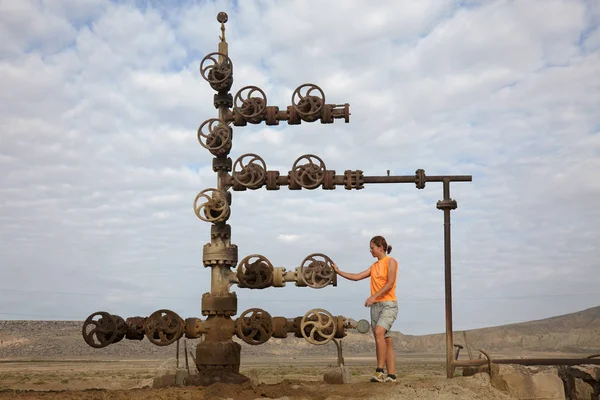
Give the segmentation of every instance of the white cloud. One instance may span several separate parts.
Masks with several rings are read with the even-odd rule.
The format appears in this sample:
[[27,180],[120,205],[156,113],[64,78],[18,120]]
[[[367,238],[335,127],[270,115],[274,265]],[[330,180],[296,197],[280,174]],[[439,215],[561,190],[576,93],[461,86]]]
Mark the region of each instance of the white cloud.
[[292,243],[296,242],[301,239],[301,236],[292,234],[279,234],[277,238],[278,238],[279,241],[286,243]]
[[[452,222],[456,328],[543,317],[598,305],[599,184],[595,175],[600,166],[600,58],[598,39],[600,9],[591,2],[566,1],[473,3],[461,8],[447,1],[385,2],[374,6],[367,1],[324,2],[288,2],[225,2],[143,7],[99,1],[76,2],[42,1],[2,2],[0,8],[0,84],[0,264],[2,271],[0,290],[12,289],[3,319],[15,314],[85,316],[104,307],[123,316],[147,315],[159,308],[170,307],[185,317],[197,316],[201,293],[210,290],[210,273],[202,265],[202,246],[209,241],[209,225],[197,219],[191,206],[198,191],[217,185],[210,154],[197,143],[196,131],[202,122],[217,115],[212,103],[214,92],[200,76],[197,66],[204,55],[215,50],[220,32],[215,13],[228,11],[227,35],[235,80],[232,93],[247,85],[258,85],[266,92],[269,105],[289,106],[294,88],[309,81],[323,88],[328,103],[351,105],[351,123],[345,123],[234,127],[233,161],[243,153],[258,153],[271,169],[286,174],[299,155],[316,154],[336,173],[359,168],[367,175],[411,175],[420,167],[429,175],[473,174],[473,183],[453,183],[450,195],[459,201]],[[395,328],[407,333],[443,332],[443,213],[434,207],[443,194],[440,183],[429,183],[423,191],[411,185],[368,185],[364,190],[234,191],[230,224],[240,257],[262,253],[278,266],[293,269],[310,253],[326,253],[344,269],[361,272],[373,262],[368,252],[368,238],[383,233],[400,264],[401,315]],[[237,289],[240,309],[261,306],[272,314],[290,317],[304,314],[309,306],[330,308],[332,312],[359,319],[367,316],[355,293],[368,294],[368,282],[339,281],[338,287],[317,291],[292,287],[253,292]],[[80,292],[105,295],[79,297]],[[42,290],[38,294],[13,290]]]

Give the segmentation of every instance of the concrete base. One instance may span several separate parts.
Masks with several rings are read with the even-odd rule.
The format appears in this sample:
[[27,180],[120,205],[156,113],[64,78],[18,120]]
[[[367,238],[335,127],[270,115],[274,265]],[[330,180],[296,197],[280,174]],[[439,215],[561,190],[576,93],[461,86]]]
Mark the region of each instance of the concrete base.
[[[177,368],[176,361],[175,359],[169,359],[159,366],[152,381],[152,388],[160,388],[178,386],[184,386],[188,377],[188,373],[187,369],[181,367]],[[193,374],[195,371],[190,370]]]
[[324,373],[323,379],[325,383],[334,384],[345,384],[350,383],[351,376],[350,372],[348,368],[344,366],[339,367],[331,368]]

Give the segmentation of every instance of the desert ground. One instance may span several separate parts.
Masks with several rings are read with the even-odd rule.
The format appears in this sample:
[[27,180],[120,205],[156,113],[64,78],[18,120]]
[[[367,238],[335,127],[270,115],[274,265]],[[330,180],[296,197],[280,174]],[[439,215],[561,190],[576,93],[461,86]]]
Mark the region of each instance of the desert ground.
[[234,399],[281,398],[297,400],[302,399],[398,399],[402,398],[419,399],[512,399],[508,395],[491,387],[486,373],[470,377],[458,376],[450,380],[446,378],[445,366],[442,361],[430,361],[431,355],[425,355],[422,360],[414,355],[408,360],[398,359],[398,383],[369,383],[373,368],[374,359],[367,357],[345,357],[345,363],[351,372],[351,383],[342,385],[323,384],[323,372],[336,366],[337,360],[331,357],[321,358],[308,357],[295,359],[267,357],[255,357],[244,362],[240,371],[251,379],[250,383],[239,385],[217,383],[206,388],[196,387],[157,389],[149,389],[155,372],[166,360],[56,360],[34,361],[15,360],[0,362],[0,399],[191,399]]

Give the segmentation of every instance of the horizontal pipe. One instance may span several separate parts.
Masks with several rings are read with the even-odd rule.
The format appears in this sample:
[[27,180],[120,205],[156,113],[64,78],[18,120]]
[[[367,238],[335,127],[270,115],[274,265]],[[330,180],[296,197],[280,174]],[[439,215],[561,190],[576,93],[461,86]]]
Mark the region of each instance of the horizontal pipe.
[[[580,358],[532,358],[530,359],[524,358],[522,359],[493,359],[490,361],[494,364],[513,364],[534,366],[537,365],[582,365],[600,365],[600,359]],[[488,359],[480,359],[476,360],[456,360],[452,363],[457,367],[464,367],[485,365],[488,363]]]
[[[363,184],[399,183],[416,183],[416,175],[409,175],[407,176],[363,176]],[[448,176],[425,176],[425,182],[442,182],[446,181],[451,182],[472,182],[472,175],[450,175]],[[282,186],[290,186],[290,179],[287,173],[278,176],[276,180],[277,185]],[[346,179],[345,175],[335,175],[333,178],[333,184],[337,186],[344,186],[346,183]],[[232,176],[228,175],[223,178],[222,182],[222,186],[226,189],[234,185],[234,180]],[[266,181],[262,184],[265,185]]]
[[[364,183],[415,183],[416,178],[413,174],[409,176],[364,176]],[[468,175],[459,175],[457,176],[426,176],[426,182],[443,182],[445,179],[451,181],[472,182],[472,176]],[[282,186],[286,186],[289,185],[289,178],[287,174],[285,175],[280,175],[277,179],[277,183]],[[337,185],[346,185],[346,179],[344,175],[334,175],[334,183]]]
[[[410,176],[364,176],[364,183],[415,183],[416,179],[415,174]],[[472,182],[472,176],[468,175],[459,175],[457,176],[426,176],[425,179],[426,182],[443,182],[444,180],[453,181]]]

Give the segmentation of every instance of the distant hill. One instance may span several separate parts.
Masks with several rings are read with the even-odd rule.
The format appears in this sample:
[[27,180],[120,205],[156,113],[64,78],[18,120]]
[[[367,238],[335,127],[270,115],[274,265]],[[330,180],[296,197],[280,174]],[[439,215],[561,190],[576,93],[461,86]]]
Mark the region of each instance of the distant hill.
[[[472,348],[481,348],[492,351],[540,351],[578,353],[600,352],[600,306],[578,312],[539,320],[466,331],[468,341]],[[403,351],[412,352],[437,351],[441,352],[445,351],[445,334],[441,334],[418,336],[410,336],[399,333],[397,335],[399,349]],[[464,345],[462,334],[456,332],[454,336],[455,343]]]
[[[102,349],[94,349],[86,345],[81,336],[81,321],[0,321],[0,359],[99,358],[163,358],[172,357],[175,352],[175,345],[164,347],[154,346],[145,339],[140,342],[125,340]],[[532,351],[579,353],[600,353],[600,306],[582,311],[541,320],[466,331],[471,348],[481,348],[491,351],[515,352]],[[241,342],[243,355],[307,356],[320,354],[335,355],[335,347],[331,344],[324,346],[314,346],[303,340],[291,336],[286,339],[272,339],[260,346],[251,346]],[[439,354],[445,352],[445,334],[414,336],[393,332],[396,347],[399,353],[434,353]],[[364,354],[372,355],[374,351],[374,341],[371,333],[364,335],[351,331],[343,341],[345,356]],[[455,332],[455,343],[464,344],[461,332]],[[187,340],[188,349],[193,349],[198,340]]]

